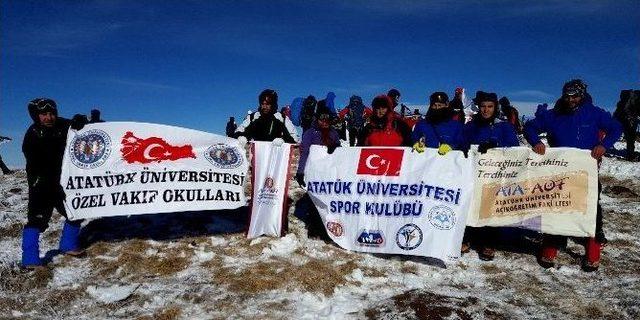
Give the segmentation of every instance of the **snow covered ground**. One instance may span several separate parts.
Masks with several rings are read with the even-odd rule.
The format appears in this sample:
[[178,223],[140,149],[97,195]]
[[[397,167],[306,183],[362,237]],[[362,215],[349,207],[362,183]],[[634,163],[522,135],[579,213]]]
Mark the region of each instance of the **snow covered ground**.
[[[0,273],[0,318],[47,319],[73,318],[202,319],[234,318],[269,319],[406,319],[574,319],[597,318],[640,319],[640,216],[640,164],[607,157],[601,167],[602,203],[605,213],[605,229],[609,242],[603,253],[600,271],[586,274],[580,270],[580,259],[585,248],[572,240],[559,257],[559,266],[546,271],[537,265],[534,254],[538,237],[534,234],[507,237],[493,262],[481,262],[474,251],[464,256],[455,264],[442,268],[438,263],[424,258],[365,254],[346,251],[329,242],[308,238],[306,224],[293,215],[295,202],[290,210],[288,235],[282,238],[245,239],[246,211],[206,212],[107,218],[83,222],[83,240],[87,248],[87,257],[80,259],[58,255],[55,250],[63,221],[56,215],[42,238],[41,253],[51,260],[47,269],[31,272],[19,269],[21,225],[26,221],[27,191],[24,171],[0,178]],[[294,181],[288,194],[294,201],[302,197],[303,191]]]

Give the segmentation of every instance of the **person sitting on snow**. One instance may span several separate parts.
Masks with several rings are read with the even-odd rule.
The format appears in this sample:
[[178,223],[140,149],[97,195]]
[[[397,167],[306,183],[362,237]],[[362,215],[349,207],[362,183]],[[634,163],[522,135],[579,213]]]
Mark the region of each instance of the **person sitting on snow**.
[[[28,105],[28,112],[34,123],[27,129],[23,142],[22,150],[26,159],[26,169],[29,195],[27,216],[28,221],[23,230],[22,245],[22,267],[33,269],[43,265],[39,252],[39,234],[46,230],[54,208],[66,218],[66,211],[63,202],[65,195],[60,180],[63,157],[66,146],[67,133],[70,127],[75,130],[80,129],[87,121],[86,116],[76,114],[72,121],[58,117],[57,105],[53,100],[46,98],[39,98],[31,101]],[[64,224],[58,250],[68,255],[77,256],[83,254],[79,241],[81,221],[71,221],[67,219]]]
[[246,144],[246,140],[265,141],[272,141],[277,138],[283,139],[287,143],[298,143],[298,137],[295,128],[288,117],[284,117],[278,112],[278,95],[274,90],[266,89],[260,93],[258,98],[259,106],[258,111],[248,115],[243,122],[237,129],[234,136]]
[[[553,109],[540,111],[534,119],[528,121],[524,127],[525,137],[536,153],[543,155],[547,148],[538,135],[546,132],[548,142],[550,147],[572,147],[591,151],[591,156],[600,162],[607,149],[611,148],[621,135],[622,131],[620,123],[611,117],[610,113],[592,104],[590,96],[587,92],[587,86],[582,80],[576,79],[563,84],[562,96],[557,102]],[[586,239],[586,254],[582,264],[583,270],[589,272],[597,270],[599,266],[601,247],[606,241],[603,230],[602,221],[602,209],[600,205],[600,194],[601,186],[598,182],[598,198],[596,224],[596,237]],[[548,235],[544,234],[541,251],[537,261],[544,268],[554,267],[559,245],[566,237]],[[605,134],[604,139],[599,138],[601,131]]]
[[[479,90],[474,100],[479,108],[479,112],[473,116],[471,121],[465,124],[463,130],[464,144],[463,149],[468,150],[471,145],[478,145],[478,151],[481,153],[486,153],[488,149],[501,147],[514,147],[519,145],[519,141],[515,129],[511,123],[502,120],[497,117],[499,113],[497,95],[494,93],[487,93]],[[478,244],[478,252],[480,260],[489,261],[494,260],[498,229],[491,227],[473,228],[467,227],[461,251],[466,254],[470,249],[470,239]]]
[[434,148],[438,148],[439,154],[443,155],[452,150],[461,150],[463,143],[463,127],[462,123],[454,118],[454,111],[449,105],[449,99],[446,93],[442,92],[434,92],[430,97],[429,108],[424,119],[418,122],[415,126],[412,135],[412,141],[415,151],[419,152],[423,152],[425,147]]

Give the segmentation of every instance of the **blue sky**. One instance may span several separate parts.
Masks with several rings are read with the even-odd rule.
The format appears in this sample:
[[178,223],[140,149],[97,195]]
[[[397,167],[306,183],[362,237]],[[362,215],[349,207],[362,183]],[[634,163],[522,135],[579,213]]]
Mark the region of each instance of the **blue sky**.
[[344,106],[351,94],[359,94],[366,101],[394,86],[402,92],[402,102],[409,105],[424,105],[432,91],[452,92],[456,86],[464,86],[469,94],[478,90],[493,91],[508,96],[527,112],[535,103],[555,101],[565,80],[580,77],[586,81],[597,105],[610,109],[616,104],[620,89],[640,87],[640,1],[435,1],[54,1],[2,0],[0,6],[0,135],[10,136],[15,140],[0,147],[0,153],[11,168],[25,166],[20,149],[23,135],[31,121],[26,112],[27,102],[36,97],[50,97],[57,101],[62,116],[88,112],[97,105],[107,120],[151,122],[176,125],[221,134],[228,116],[242,118],[248,109],[256,109],[258,93],[265,88],[275,88],[279,93],[281,105],[290,103],[293,98],[310,94],[322,97],[329,91],[337,93],[337,106]]

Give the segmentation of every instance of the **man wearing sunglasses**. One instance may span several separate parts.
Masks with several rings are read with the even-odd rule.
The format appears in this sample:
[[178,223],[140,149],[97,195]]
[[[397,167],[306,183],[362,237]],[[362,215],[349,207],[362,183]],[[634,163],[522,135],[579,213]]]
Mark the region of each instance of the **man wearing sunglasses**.
[[[23,141],[22,149],[26,159],[26,169],[29,188],[28,213],[28,221],[23,230],[22,255],[22,266],[29,269],[33,269],[44,265],[39,255],[39,234],[46,230],[54,208],[62,215],[66,217],[66,213],[63,202],[65,196],[60,181],[62,162],[66,144],[67,133],[70,127],[77,130],[81,129],[87,122],[86,116],[77,114],[72,121],[58,117],[57,105],[53,100],[46,98],[38,98],[31,101],[28,105],[28,111],[33,121],[32,125],[28,128]],[[79,243],[80,221],[68,221],[64,223],[59,250],[66,254],[77,256],[82,254]]]

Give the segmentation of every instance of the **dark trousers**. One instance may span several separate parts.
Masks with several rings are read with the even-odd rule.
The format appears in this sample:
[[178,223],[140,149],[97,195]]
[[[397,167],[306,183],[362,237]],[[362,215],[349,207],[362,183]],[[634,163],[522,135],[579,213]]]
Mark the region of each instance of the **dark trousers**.
[[356,144],[357,137],[360,135],[362,128],[358,128],[352,127],[353,128],[349,128],[349,140],[350,146],[355,146]]
[[627,144],[626,153],[628,159],[631,159],[633,157],[635,150],[635,143],[637,134],[636,130],[637,126],[637,122],[636,124],[630,124],[628,123],[623,125],[624,133],[624,137]]
[[[48,224],[51,218],[54,207],[62,216],[67,217],[66,211],[63,203],[64,195],[61,185],[49,185],[47,186],[43,186],[29,187],[28,214],[28,221],[25,227],[30,227],[39,229],[41,233],[48,228]],[[72,224],[81,224],[81,219],[76,221],[70,222]]]
[[4,174],[8,174],[12,172],[11,171],[6,165],[3,161],[1,155],[0,158],[0,168]]

